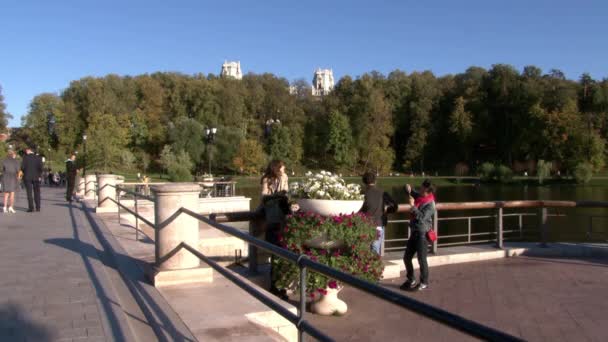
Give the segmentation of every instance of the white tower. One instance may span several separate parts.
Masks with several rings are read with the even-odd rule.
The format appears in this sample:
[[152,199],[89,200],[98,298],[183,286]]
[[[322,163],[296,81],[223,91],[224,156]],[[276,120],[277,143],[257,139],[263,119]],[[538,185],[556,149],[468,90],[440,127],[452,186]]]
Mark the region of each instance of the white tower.
[[334,86],[334,82],[333,71],[332,69],[320,69],[318,68],[315,72],[313,77],[312,86],[312,96],[321,96],[326,95],[333,90]]
[[229,76],[227,77],[232,77],[237,79],[240,80],[242,79],[242,73],[240,63],[240,61],[225,61],[222,66],[221,72],[221,76],[224,77]]

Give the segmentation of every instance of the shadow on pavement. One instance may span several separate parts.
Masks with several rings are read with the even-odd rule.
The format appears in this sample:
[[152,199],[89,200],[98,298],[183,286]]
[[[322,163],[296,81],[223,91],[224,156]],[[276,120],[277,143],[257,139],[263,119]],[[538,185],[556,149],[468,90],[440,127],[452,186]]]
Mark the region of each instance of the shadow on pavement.
[[[45,243],[52,244],[71,251],[80,254],[100,299],[101,303],[111,325],[114,340],[125,340],[125,336],[120,327],[116,317],[111,308],[112,301],[106,295],[92,267],[90,259],[98,260],[106,266],[117,270],[129,288],[133,296],[149,322],[154,324],[149,323],[160,341],[193,341],[189,336],[184,336],[173,324],[164,311],[146,291],[143,287],[148,285],[144,275],[134,276],[132,271],[128,275],[118,269],[117,264],[126,265],[142,265],[142,261],[120,253],[112,253],[113,249],[102,233],[100,228],[93,219],[88,220],[92,227],[95,235],[104,250],[99,250],[94,246],[80,240],[74,213],[75,208],[67,204],[58,204],[56,205],[69,207],[69,211],[72,221],[74,232],[74,239],[61,238],[57,239],[46,239]],[[171,339],[164,337],[169,335]]]
[[17,305],[10,303],[6,304],[0,306],[0,341],[21,341],[25,340],[30,341],[37,341],[44,342],[54,340],[54,335],[48,329],[28,318],[27,313],[20,309]]

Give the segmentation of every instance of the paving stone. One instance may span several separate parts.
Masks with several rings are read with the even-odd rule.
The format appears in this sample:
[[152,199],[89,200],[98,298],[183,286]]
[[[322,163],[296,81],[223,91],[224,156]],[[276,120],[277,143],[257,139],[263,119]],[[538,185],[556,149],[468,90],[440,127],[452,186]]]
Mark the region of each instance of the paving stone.
[[[20,211],[12,215],[0,215],[0,275],[0,326],[0,341],[32,340],[37,341],[55,341],[61,339],[70,341],[74,338],[88,339],[87,329],[103,340],[104,338],[100,313],[104,310],[99,307],[96,286],[91,277],[91,264],[95,261],[81,253],[83,246],[91,246],[82,240],[89,235],[86,229],[84,217],[76,207],[72,210],[74,221],[68,207],[63,204],[64,189],[42,188],[42,213],[27,213]],[[17,208],[25,207],[25,192],[17,192]],[[16,229],[1,229],[8,226]]]
[[[467,318],[530,341],[605,341],[608,334],[608,301],[604,300],[608,278],[608,260],[593,260],[543,259],[519,257],[498,260],[434,267],[430,269],[430,289],[416,293],[405,292],[401,293],[426,303],[434,305]],[[461,333],[354,289],[346,287],[339,295],[349,306],[349,312],[343,317],[326,317],[309,314],[306,319],[339,341],[364,341],[377,340],[392,341],[398,336],[406,336],[412,340],[434,341],[439,340],[468,340],[469,338]],[[404,278],[382,282],[384,286],[397,291]]]

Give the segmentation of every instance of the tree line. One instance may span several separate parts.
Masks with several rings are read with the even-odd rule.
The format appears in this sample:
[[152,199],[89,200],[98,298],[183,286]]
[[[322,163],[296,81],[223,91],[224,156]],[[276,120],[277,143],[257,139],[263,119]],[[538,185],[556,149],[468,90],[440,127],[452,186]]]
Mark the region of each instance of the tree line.
[[[290,93],[290,82],[271,74],[247,74],[241,80],[201,74],[189,75],[168,72],[131,76],[86,77],[72,82],[59,94],[46,93],[36,96],[31,102],[28,114],[22,118],[22,136],[41,150],[62,157],[74,150],[83,151],[83,134],[87,134],[87,161],[95,168],[108,171],[142,170],[164,170],[180,179],[205,172],[210,159],[213,172],[253,174],[259,173],[269,158],[285,159],[290,169],[325,169],[348,173],[374,170],[382,174],[393,172],[438,172],[446,174],[475,172],[485,161],[532,173],[538,160],[551,162],[552,168],[566,174],[583,165],[597,172],[604,166],[606,141],[608,130],[608,79],[596,80],[584,73],[578,80],[568,80],[559,69],[544,73],[536,66],[527,66],[520,71],[509,65],[497,64],[488,69],[472,66],[462,73],[438,77],[429,71],[408,73],[396,70],[386,75],[373,71],[355,78],[343,76],[330,94],[321,98],[311,96],[308,82],[299,79],[291,84],[296,91]],[[218,128],[214,142],[206,143],[205,130],[212,127]]]

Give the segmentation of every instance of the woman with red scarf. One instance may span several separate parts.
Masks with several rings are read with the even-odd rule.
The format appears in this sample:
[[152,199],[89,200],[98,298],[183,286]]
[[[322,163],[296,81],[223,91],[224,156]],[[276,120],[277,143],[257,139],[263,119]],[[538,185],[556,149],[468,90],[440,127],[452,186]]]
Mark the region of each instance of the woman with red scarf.
[[[424,180],[418,192],[412,190],[409,184],[406,185],[406,190],[409,195],[409,200],[411,208],[410,227],[411,233],[407,243],[404,259],[407,273],[407,281],[399,287],[404,290],[423,290],[428,288],[428,266],[427,259],[428,247],[427,232],[433,228],[433,220],[436,211],[435,206],[434,187],[429,180]],[[420,283],[416,283],[412,261],[416,253],[420,267]]]

